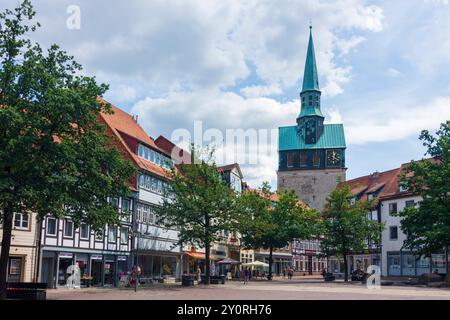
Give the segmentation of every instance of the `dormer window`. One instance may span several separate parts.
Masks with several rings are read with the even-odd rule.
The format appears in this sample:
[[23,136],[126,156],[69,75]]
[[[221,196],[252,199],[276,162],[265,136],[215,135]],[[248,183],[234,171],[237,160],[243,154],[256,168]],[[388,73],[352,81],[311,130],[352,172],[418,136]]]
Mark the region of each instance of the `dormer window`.
[[408,190],[409,189],[405,186],[401,185],[399,187],[399,192],[407,192]]
[[166,169],[172,169],[174,164],[172,159],[156,151],[150,148],[140,144],[138,147],[138,156],[157,165]]

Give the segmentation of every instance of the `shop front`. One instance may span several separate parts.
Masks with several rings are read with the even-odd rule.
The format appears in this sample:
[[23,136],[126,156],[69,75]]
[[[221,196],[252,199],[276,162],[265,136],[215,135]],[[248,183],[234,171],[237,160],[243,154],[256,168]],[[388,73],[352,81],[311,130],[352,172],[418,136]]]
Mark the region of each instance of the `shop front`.
[[[283,271],[290,267],[292,268],[292,254],[274,252],[272,258],[273,258],[272,271],[274,274],[278,276],[283,275]],[[264,262],[269,264],[269,253],[263,252],[255,252],[255,261],[259,261]],[[266,267],[265,266],[264,271],[268,272],[270,267]]]
[[[188,274],[197,274],[197,271],[200,267],[201,274],[204,274],[206,269],[205,266],[205,252],[199,252],[185,251],[183,257],[184,261],[184,265],[183,272],[186,272]],[[216,263],[220,260],[216,255],[210,254],[211,273],[215,274],[221,272],[221,267]]]
[[73,252],[43,251],[41,266],[41,282],[47,282],[50,288],[61,288],[69,286],[73,277],[79,278],[75,273],[79,271],[80,287],[95,286],[117,286],[120,278],[120,273],[125,273],[130,270],[129,263],[129,257],[127,253],[122,255],[112,254],[101,254],[89,252]]
[[419,256],[409,251],[395,251],[391,252],[387,252],[387,276],[420,276],[424,274],[428,274],[436,271],[439,274],[446,274],[446,257],[445,253],[433,254],[429,257],[423,256]]
[[141,279],[150,279],[155,281],[159,281],[165,279],[173,278],[178,279],[180,278],[181,268],[180,254],[169,254],[171,253],[163,254],[160,252],[140,252],[137,256],[138,265],[140,266],[141,270]]

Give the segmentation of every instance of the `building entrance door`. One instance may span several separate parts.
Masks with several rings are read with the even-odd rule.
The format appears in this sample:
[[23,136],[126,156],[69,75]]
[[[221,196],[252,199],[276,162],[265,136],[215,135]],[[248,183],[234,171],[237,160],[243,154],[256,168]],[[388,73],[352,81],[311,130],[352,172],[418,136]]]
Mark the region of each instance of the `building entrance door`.
[[93,279],[92,281],[94,286],[101,286],[103,283],[102,274],[103,276],[103,261],[101,260],[92,260],[92,266],[91,275]]
[[43,257],[42,261],[41,280],[41,282],[46,283],[48,288],[55,288],[54,273],[55,266],[54,265],[54,258]]

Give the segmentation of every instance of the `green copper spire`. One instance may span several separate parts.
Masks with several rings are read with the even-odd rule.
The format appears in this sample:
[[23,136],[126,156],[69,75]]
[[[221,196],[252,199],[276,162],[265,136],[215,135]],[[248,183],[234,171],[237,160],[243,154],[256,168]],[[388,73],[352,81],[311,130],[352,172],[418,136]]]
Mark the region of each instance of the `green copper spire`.
[[301,110],[299,116],[299,118],[310,116],[314,116],[323,117],[320,106],[321,101],[321,92],[319,86],[318,77],[312,33],[312,26],[310,26],[310,30],[309,41],[306,60],[303,81],[303,86],[301,94],[300,92],[301,104]]
[[312,35],[312,26],[310,26],[310,34],[306,61],[304,73],[303,84],[302,92],[307,91],[313,90],[320,91],[319,86],[317,69],[315,56],[314,45]]

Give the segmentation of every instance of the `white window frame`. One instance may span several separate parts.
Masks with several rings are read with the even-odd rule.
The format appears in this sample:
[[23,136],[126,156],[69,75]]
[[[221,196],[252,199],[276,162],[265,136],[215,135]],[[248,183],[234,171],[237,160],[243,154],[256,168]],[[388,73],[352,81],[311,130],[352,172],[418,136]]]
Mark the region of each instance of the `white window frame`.
[[[58,222],[56,218],[54,217],[47,217],[46,226],[46,235],[51,236],[56,236],[58,231]],[[52,220],[55,222],[55,233],[49,233],[49,221]]]
[[[79,233],[81,241],[82,240],[89,240],[90,236],[90,229],[88,224],[86,223],[81,223],[79,229]],[[83,237],[83,231],[82,233],[83,226],[86,226],[87,230],[87,237]]]
[[[120,230],[120,244],[123,245],[127,245],[128,243],[129,235],[128,228],[124,227],[121,227]],[[124,233],[126,236],[126,238],[124,242],[122,237]]]
[[[108,226],[108,243],[117,243],[117,227],[115,226]],[[110,240],[110,236],[112,231],[114,231],[114,241],[112,241]]]
[[[18,213],[14,213],[13,226],[14,229],[19,230],[30,230],[30,214]],[[20,215],[19,222],[20,220],[20,225],[18,226],[16,226],[16,215]],[[27,225],[25,228],[23,225],[25,216],[27,216]]]
[[[72,239],[74,236],[74,224],[72,220],[68,219],[64,220],[63,236],[64,238],[68,238]],[[72,227],[71,228],[71,235],[69,236],[66,234],[67,228],[68,223],[70,223]]]

